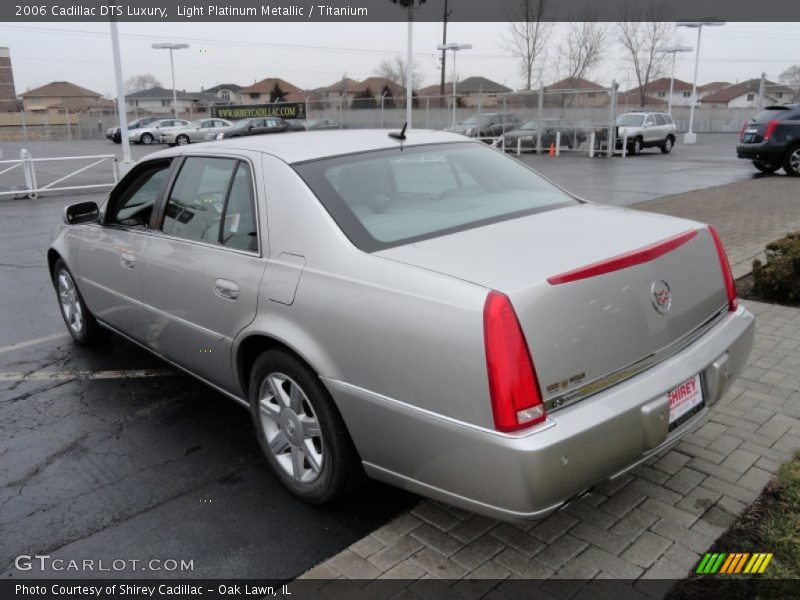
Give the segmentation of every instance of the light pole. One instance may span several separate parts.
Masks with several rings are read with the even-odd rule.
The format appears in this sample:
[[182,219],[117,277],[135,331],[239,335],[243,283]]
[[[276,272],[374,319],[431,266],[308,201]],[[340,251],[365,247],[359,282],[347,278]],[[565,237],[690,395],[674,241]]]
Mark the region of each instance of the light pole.
[[175,80],[174,62],[173,55],[173,50],[185,49],[189,48],[189,45],[184,43],[155,43],[150,46],[154,49],[169,49],[172,84],[173,98],[173,112],[176,119],[178,118],[177,105],[177,98]]
[[678,45],[674,46],[663,46],[656,48],[656,51],[662,53],[672,53],[672,67],[671,72],[668,105],[668,114],[671,114],[672,101],[674,85],[674,80],[676,56],[677,52],[689,52],[693,50],[693,48],[689,46],[681,46]]
[[705,26],[720,26],[725,25],[725,21],[720,21],[710,19],[703,21],[698,21],[692,22],[688,21],[676,22],[679,27],[697,28],[697,43],[695,53],[695,62],[691,101],[689,127],[688,131],[684,135],[684,144],[692,144],[696,143],[696,135],[693,131],[693,123],[695,106],[697,102],[696,95],[697,79],[702,28]]
[[123,155],[122,168],[120,175],[124,175],[132,164],[129,139],[128,138],[127,115],[123,82],[121,55],[117,22],[115,18],[110,19],[110,26],[114,64],[115,83],[117,95],[117,110],[120,127],[120,132]]
[[456,57],[457,51],[461,50],[472,49],[472,44],[460,44],[453,42],[445,44],[441,44],[437,46],[437,49],[443,51],[452,50],[453,54],[453,73],[452,94],[453,98],[452,103],[452,127],[454,128],[456,124],[456,106],[457,102],[456,85],[456,79],[457,75],[456,68]]
[[397,4],[408,11],[407,47],[406,70],[405,76],[406,94],[406,127],[412,128],[412,106],[413,100],[412,79],[413,45],[413,10],[427,1],[425,0],[391,0],[392,3]]

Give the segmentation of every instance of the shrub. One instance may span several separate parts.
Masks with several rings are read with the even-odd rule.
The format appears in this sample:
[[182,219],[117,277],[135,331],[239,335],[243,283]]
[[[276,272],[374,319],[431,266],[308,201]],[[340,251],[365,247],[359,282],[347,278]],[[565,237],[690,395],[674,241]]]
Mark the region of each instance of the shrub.
[[770,243],[766,247],[766,263],[762,264],[757,258],[753,263],[753,289],[754,293],[774,302],[800,302],[800,231],[790,233],[785,237]]

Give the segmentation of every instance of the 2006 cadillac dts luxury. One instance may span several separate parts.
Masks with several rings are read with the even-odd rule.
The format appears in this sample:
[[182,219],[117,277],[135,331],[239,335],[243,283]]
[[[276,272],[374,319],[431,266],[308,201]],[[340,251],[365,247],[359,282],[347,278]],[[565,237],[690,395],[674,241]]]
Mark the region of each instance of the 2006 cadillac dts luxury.
[[80,343],[92,341],[101,326],[122,334],[250,408],[258,438],[273,470],[291,491],[310,502],[326,502],[352,488],[364,474],[461,507],[506,519],[540,518],[602,481],[617,476],[678,440],[720,397],[730,376],[744,365],[751,346],[754,317],[738,304],[727,258],[715,230],[700,223],[588,203],[570,196],[521,164],[484,144],[452,134],[416,131],[390,136],[384,131],[346,131],[246,138],[161,151],[142,160],[116,186],[101,210],[92,202],[71,206],[47,256],[61,309],[72,336]]

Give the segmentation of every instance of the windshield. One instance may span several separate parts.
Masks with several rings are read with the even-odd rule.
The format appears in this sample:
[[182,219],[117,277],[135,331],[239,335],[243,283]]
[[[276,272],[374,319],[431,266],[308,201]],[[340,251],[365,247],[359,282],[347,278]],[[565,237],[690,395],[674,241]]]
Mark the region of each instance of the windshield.
[[534,130],[538,129],[538,123],[535,121],[528,121],[521,126],[520,129],[529,130]]
[[454,143],[381,150],[314,161],[295,165],[295,169],[306,182],[343,231],[356,246],[368,252],[401,245],[568,205],[579,203],[520,163],[482,144]]
[[644,115],[619,115],[616,120],[616,125],[627,126],[642,126],[644,119]]

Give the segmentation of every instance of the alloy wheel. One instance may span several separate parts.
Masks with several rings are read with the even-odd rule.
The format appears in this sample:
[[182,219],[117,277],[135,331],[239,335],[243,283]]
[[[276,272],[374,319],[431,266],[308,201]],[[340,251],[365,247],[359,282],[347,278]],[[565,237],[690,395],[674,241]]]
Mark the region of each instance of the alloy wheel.
[[800,148],[796,148],[792,153],[789,158],[789,164],[792,170],[796,173],[800,174]]
[[184,135],[178,136],[177,143],[179,145],[185,145],[189,143],[189,138]]
[[273,372],[264,378],[259,391],[259,411],[265,437],[270,451],[284,472],[298,483],[307,484],[316,480],[320,475],[325,457],[320,425],[315,411],[303,389],[292,379],[283,373]]
[[76,287],[72,278],[68,271],[64,270],[59,272],[57,280],[58,284],[58,297],[65,320],[70,329],[76,334],[80,334],[83,328],[84,321],[81,306]]

